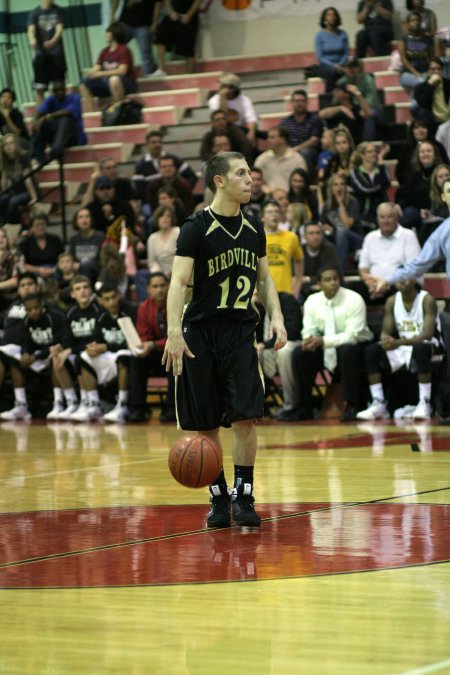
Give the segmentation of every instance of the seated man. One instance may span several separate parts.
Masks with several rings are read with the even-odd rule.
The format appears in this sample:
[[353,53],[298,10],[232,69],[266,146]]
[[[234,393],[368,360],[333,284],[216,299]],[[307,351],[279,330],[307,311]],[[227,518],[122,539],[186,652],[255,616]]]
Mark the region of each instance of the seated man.
[[317,159],[320,147],[320,141],[323,129],[323,123],[316,112],[308,111],[308,97],[307,92],[303,89],[297,89],[292,92],[291,96],[292,114],[282,119],[279,125],[286,128],[289,134],[289,144],[291,148],[302,155],[308,166],[308,172],[311,177],[315,175]]
[[325,122],[327,127],[333,129],[340,125],[345,125],[350,132],[356,146],[363,140],[365,120],[369,119],[372,114],[372,109],[369,103],[364,97],[361,92],[356,86],[349,84],[336,83],[333,87],[331,105],[321,109],[319,113],[320,118]]
[[326,265],[339,268],[339,261],[337,251],[335,245],[325,239],[323,227],[320,223],[310,222],[305,224],[303,234],[305,242],[303,246],[304,260],[304,274],[301,293],[302,297],[305,298],[312,293],[320,290],[320,285],[317,278],[318,271]]
[[131,359],[130,378],[130,404],[131,408],[130,421],[143,421],[147,419],[146,399],[147,381],[150,374],[168,378],[167,404],[160,414],[160,422],[170,422],[175,421],[175,393],[174,378],[172,372],[166,373],[165,369],[161,362],[167,338],[167,311],[166,307],[169,282],[162,272],[155,272],[150,274],[148,282],[148,297],[138,308],[136,327],[142,342],[142,351]]
[[184,206],[189,213],[193,211],[194,201],[192,193],[192,187],[187,180],[178,174],[175,157],[171,155],[167,155],[159,159],[159,174],[150,177],[147,186],[146,198],[148,203],[153,211],[158,207],[158,192],[161,187],[171,187],[175,189]]
[[105,157],[99,161],[97,167],[90,176],[90,180],[82,199],[81,206],[89,204],[94,198],[95,185],[98,178],[105,177],[110,180],[114,188],[116,198],[129,203],[133,210],[136,218],[139,216],[139,208],[138,195],[134,185],[129,178],[119,175],[117,162],[112,157]]
[[52,374],[54,401],[53,409],[46,417],[52,419],[56,410],[63,400],[63,394],[53,371],[52,362],[52,352],[59,347],[62,337],[64,321],[64,313],[54,307],[46,306],[41,296],[37,293],[27,295],[22,299],[26,314],[17,352],[9,355],[11,374],[14,390],[15,402],[13,408],[0,414],[1,419],[6,420],[31,419],[31,414],[28,406],[25,388],[28,370],[41,375],[45,373]]
[[440,124],[444,124],[450,120],[450,79],[443,77],[443,68],[440,59],[436,58],[430,58],[426,79],[415,87],[414,92],[414,98],[419,108],[413,109],[413,115],[425,121],[434,132]]
[[339,368],[341,382],[342,398],[346,403],[346,409],[340,421],[354,421],[360,404],[359,368],[362,364],[364,345],[373,338],[366,321],[366,307],[362,298],[357,292],[341,287],[339,268],[326,266],[318,272],[321,291],[309,296],[304,305],[302,339],[301,345],[295,348],[293,354],[293,370],[298,382],[299,394],[299,407],[292,416],[292,420],[306,420],[313,419],[312,388],[317,372],[324,367],[333,373]]
[[278,351],[274,351],[275,337],[271,335],[269,329],[270,321],[264,307],[259,301],[256,293],[253,298],[257,305],[260,317],[256,332],[257,347],[263,372],[266,377],[271,378],[278,372],[280,376],[284,402],[282,409],[275,415],[278,420],[289,420],[293,412],[297,409],[299,401],[297,381],[293,374],[292,365],[292,352],[300,343],[301,319],[300,306],[290,293],[281,292],[278,295],[287,335],[286,345]]
[[261,219],[266,235],[267,257],[270,270],[277,291],[290,293],[297,299],[301,289],[303,274],[303,252],[296,233],[279,229],[281,217],[281,211],[277,201],[271,200],[262,205]]
[[94,186],[94,197],[86,206],[90,213],[92,218],[92,222],[95,228],[105,233],[113,222],[120,216],[125,216],[126,220],[127,228],[134,232],[135,222],[135,214],[131,205],[128,201],[120,199],[116,196],[115,188],[111,180],[104,175],[96,179]]
[[15,93],[10,87],[4,87],[0,92],[0,133],[4,136],[12,132],[18,139],[23,150],[28,150],[29,146],[29,134],[22,113],[14,104],[16,98]]
[[232,73],[225,73],[220,78],[219,82],[220,86],[218,92],[209,99],[208,104],[210,111],[223,110],[227,111],[227,120],[243,129],[246,133],[248,142],[253,146],[256,144],[257,122],[257,117],[253,103],[250,98],[241,92],[241,81],[239,77]]
[[409,405],[395,411],[394,418],[410,417],[417,419],[431,419],[431,365],[433,355],[444,350],[440,330],[440,324],[436,302],[430,294],[421,289],[414,277],[396,284],[397,293],[387,299],[380,341],[366,346],[365,359],[372,401],[367,409],[358,413],[357,418],[363,420],[385,419],[389,417],[382,381],[382,375],[394,373],[404,367],[417,374],[419,385],[419,400],[417,406]]
[[300,168],[306,170],[306,163],[302,155],[297,152],[289,146],[289,133],[285,126],[280,126],[269,129],[267,143],[268,149],[258,156],[255,161],[254,166],[262,170],[264,176],[266,192],[270,192],[277,188],[288,190],[290,177],[294,169]]
[[77,421],[86,421],[101,417],[101,413],[98,386],[107,384],[118,379],[118,394],[116,406],[110,411],[104,415],[102,419],[107,422],[123,422],[127,420],[129,415],[128,404],[128,374],[130,363],[131,353],[127,346],[126,339],[118,323],[118,319],[130,315],[127,311],[120,308],[120,295],[116,287],[103,284],[98,292],[99,302],[104,310],[97,320],[95,329],[92,335],[92,341],[87,344],[80,355],[81,368],[83,381],[88,395],[90,406],[80,408],[70,419]]
[[61,158],[65,148],[72,146],[81,146],[87,144],[87,139],[83,126],[80,95],[74,93],[67,93],[64,81],[55,81],[53,85],[53,93],[46,97],[37,109],[35,119],[33,123],[31,141],[31,155],[40,165],[46,161],[45,150],[48,144],[51,148],[46,159]]
[[207,161],[215,154],[213,148],[214,140],[217,135],[226,135],[229,140],[231,150],[239,152],[245,156],[250,165],[253,158],[253,153],[245,133],[242,128],[228,121],[227,110],[219,109],[212,112],[210,116],[211,122],[211,129],[205,133],[201,140],[201,146],[199,152],[200,157],[203,162]]

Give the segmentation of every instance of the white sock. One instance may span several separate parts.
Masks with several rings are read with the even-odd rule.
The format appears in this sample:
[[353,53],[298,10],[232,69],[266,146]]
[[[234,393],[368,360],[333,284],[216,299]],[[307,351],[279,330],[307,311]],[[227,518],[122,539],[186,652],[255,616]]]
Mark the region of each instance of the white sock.
[[99,394],[97,389],[90,391],[87,392],[89,404],[92,405],[99,405]]
[[68,405],[75,405],[77,402],[77,398],[76,393],[74,388],[67,388],[69,389],[64,389],[64,396]]
[[118,404],[122,406],[126,406],[128,401],[128,391],[126,390],[119,390],[118,395]]
[[15,401],[21,405],[27,406],[26,391],[24,387],[19,387],[21,388],[14,388],[14,391]]
[[80,388],[80,397],[81,403],[83,406],[87,406],[89,401],[88,397],[88,393],[87,390],[83,389]]
[[419,400],[421,401],[425,400],[430,401],[431,397],[431,383],[419,383]]
[[384,402],[384,395],[382,383],[377,383],[379,384],[371,384],[369,388],[370,388],[371,397],[373,402],[376,399],[381,402]]
[[54,403],[56,405],[63,405],[64,401],[63,390],[59,387],[54,387],[53,389]]

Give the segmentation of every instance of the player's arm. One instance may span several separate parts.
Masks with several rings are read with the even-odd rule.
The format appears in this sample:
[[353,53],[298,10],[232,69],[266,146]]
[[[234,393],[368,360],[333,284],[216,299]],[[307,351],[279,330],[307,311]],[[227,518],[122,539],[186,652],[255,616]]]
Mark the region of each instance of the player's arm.
[[394,308],[395,296],[391,296],[386,300],[385,309],[380,337],[381,346],[387,351],[395,348],[399,346],[399,341],[393,337],[393,335],[395,328]]
[[257,276],[257,290],[260,298],[271,318],[270,327],[270,336],[275,334],[276,338],[274,349],[276,351],[282,348],[287,343],[287,336],[278,295],[272,278],[270,274],[267,257],[263,257],[259,261]]
[[400,345],[414,345],[425,341],[429,341],[432,339],[435,329],[438,309],[436,301],[430,294],[424,298],[423,304],[424,316],[423,327],[421,333],[408,339],[402,337],[400,340]]
[[194,259],[189,257],[175,256],[172,269],[172,275],[167,300],[167,340],[162,359],[162,363],[165,364],[167,373],[172,368],[174,376],[180,375],[182,371],[183,361],[183,353],[193,358],[194,356],[188,347],[183,337],[182,328],[182,318],[188,284],[192,277]]

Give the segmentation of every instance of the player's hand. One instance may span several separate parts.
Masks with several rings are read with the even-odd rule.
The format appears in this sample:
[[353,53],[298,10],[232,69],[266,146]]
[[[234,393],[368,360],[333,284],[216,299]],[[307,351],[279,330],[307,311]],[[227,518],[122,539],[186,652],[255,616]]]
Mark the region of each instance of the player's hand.
[[168,337],[166,343],[162,359],[162,363],[165,367],[167,373],[172,369],[174,376],[178,376],[181,375],[183,367],[183,355],[185,354],[191,358],[195,358],[194,354],[191,352],[182,335],[182,334],[176,336]]
[[273,349],[277,351],[281,349],[286,345],[287,339],[287,335],[283,320],[281,319],[272,319],[270,325],[270,337],[275,335],[276,339]]
[[302,350],[307,351],[315,351],[319,348],[323,347],[323,337],[319,336],[311,336],[302,342]]
[[396,349],[399,345],[399,340],[394,338],[391,336],[386,336],[386,335],[381,337],[380,342],[380,343],[382,347],[385,351],[390,351]]

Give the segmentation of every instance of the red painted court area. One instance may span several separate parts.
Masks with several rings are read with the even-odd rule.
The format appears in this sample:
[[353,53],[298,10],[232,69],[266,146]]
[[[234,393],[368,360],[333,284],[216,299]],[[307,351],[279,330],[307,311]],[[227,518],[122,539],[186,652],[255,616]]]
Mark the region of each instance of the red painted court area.
[[224,530],[204,530],[206,506],[186,506],[88,509],[5,514],[0,516],[0,588],[42,588],[105,587],[242,581],[350,573],[436,563],[450,560],[450,505],[380,503],[354,504],[295,503],[258,506],[264,521],[261,530],[247,530],[236,527]]

